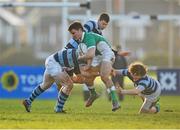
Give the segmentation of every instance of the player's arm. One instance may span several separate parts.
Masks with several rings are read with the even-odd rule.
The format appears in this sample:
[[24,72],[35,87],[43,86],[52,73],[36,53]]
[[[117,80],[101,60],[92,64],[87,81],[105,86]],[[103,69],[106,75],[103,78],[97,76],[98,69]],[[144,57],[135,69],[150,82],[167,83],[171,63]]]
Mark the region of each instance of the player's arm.
[[95,55],[95,53],[96,47],[94,46],[90,48],[89,47],[86,54],[82,55],[81,54],[78,58],[78,60],[85,60],[92,59]]
[[83,66],[80,67],[81,73],[82,75],[87,78],[92,77],[100,76],[99,75],[99,68],[96,68],[91,66],[88,70]]
[[122,94],[129,95],[137,95],[141,93],[141,90],[140,90],[136,88],[132,88],[134,89],[124,90],[120,90],[121,95]]
[[125,76],[127,74],[125,74],[127,70],[125,69],[112,69],[111,74],[113,76],[120,75]]
[[87,60],[87,63],[84,67],[85,72],[86,71],[90,69],[91,67],[92,62],[92,58]]
[[115,56],[118,55],[122,56],[126,56],[130,55],[131,52],[129,51],[120,51],[122,50],[117,51],[113,49],[111,50],[114,52]]
[[140,84],[135,88],[127,90],[121,90],[121,94],[133,95],[137,95],[141,93],[145,88],[145,86],[144,85],[146,84],[141,84],[143,85]]
[[81,84],[85,82],[85,78],[80,74],[78,74],[74,76],[73,75],[72,79],[74,83],[78,83]]

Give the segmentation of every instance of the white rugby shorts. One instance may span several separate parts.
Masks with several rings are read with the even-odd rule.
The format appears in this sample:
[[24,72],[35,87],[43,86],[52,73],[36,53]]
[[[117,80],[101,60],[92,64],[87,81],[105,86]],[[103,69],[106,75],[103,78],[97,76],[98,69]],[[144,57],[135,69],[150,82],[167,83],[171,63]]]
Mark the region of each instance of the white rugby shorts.
[[100,41],[97,45],[96,47],[97,49],[102,55],[98,55],[93,58],[92,65],[94,67],[100,65],[101,62],[104,61],[110,62],[113,63],[115,59],[115,56],[112,50],[108,44],[104,41]]
[[144,104],[143,102],[142,108],[147,109],[145,110],[149,110],[151,108],[152,104],[158,100],[161,93],[161,88],[159,83],[159,86],[155,92],[149,95],[140,94],[140,96],[144,97],[145,99]]
[[63,69],[62,68],[58,62],[56,62],[53,55],[52,55],[48,57],[45,62],[45,72],[46,74],[50,74],[51,76],[55,76],[59,74],[61,72],[62,72]]

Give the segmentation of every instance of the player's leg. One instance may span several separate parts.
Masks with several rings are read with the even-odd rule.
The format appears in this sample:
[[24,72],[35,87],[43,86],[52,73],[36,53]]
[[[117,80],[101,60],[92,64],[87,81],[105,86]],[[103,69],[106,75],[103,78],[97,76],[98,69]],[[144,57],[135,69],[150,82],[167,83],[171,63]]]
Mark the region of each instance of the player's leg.
[[151,105],[149,112],[150,110],[150,113],[158,113],[160,110],[160,102],[159,104],[160,98],[158,97],[156,101],[152,103],[152,107]]
[[83,84],[83,93],[84,101],[86,102],[90,96],[89,88],[87,87],[90,87],[85,84]]
[[[113,82],[115,86],[118,84],[119,84],[119,85],[123,90],[124,88],[124,77],[120,75],[121,76],[116,75],[115,78],[115,82]],[[118,95],[119,101],[123,101],[124,99],[124,95],[120,93],[118,93]]]
[[143,103],[139,112],[140,113],[148,113],[152,114],[157,113],[160,111],[160,106],[158,101],[160,100],[155,101],[157,102],[152,102],[152,101],[147,99],[146,97]]
[[60,67],[58,63],[54,60],[53,56],[50,56],[46,59],[45,64],[46,69],[43,76],[43,80],[42,84],[39,85],[35,88],[27,99],[23,101],[23,105],[25,106],[27,112],[30,112],[31,104],[35,99],[47,89],[53,84],[54,80],[52,76],[56,74],[58,74],[56,73],[60,70],[59,67]]
[[99,68],[95,67],[92,67],[88,70],[84,70],[83,66],[80,66],[81,74],[83,76],[86,78],[86,82],[83,87],[83,91],[84,101],[86,101],[86,107],[87,107],[91,106],[94,101],[98,96],[99,98],[99,96],[96,92],[94,85],[94,80],[97,75],[99,75]]
[[119,104],[117,95],[115,87],[111,79],[109,78],[111,74],[112,70],[112,65],[115,59],[115,58],[114,54],[109,46],[106,42],[102,41],[97,44],[97,48],[100,52],[103,55],[99,58],[101,62],[100,67],[100,75],[101,79],[105,85],[110,96],[111,96],[113,108],[112,107],[112,111],[114,111],[120,108],[120,105]]
[[34,100],[41,94],[46,90],[51,87],[51,86],[54,82],[53,78],[48,74],[45,74],[43,80],[42,84],[39,85],[35,88],[33,90],[29,97],[27,99],[23,100],[23,105],[24,105],[27,112],[30,112],[31,110],[31,105]]
[[112,67],[110,62],[104,61],[102,61],[101,66],[100,73],[101,79],[106,86],[107,90],[108,93],[111,98],[113,107],[112,110],[113,111],[114,111],[120,108],[120,105],[119,104],[117,95],[115,86],[114,86],[112,81],[109,77],[111,72]]
[[144,98],[144,101],[139,111],[139,114],[144,113],[149,113],[149,110],[152,105],[152,102],[148,101],[147,98]]
[[94,81],[96,77],[97,76],[93,76],[90,78],[89,76],[86,80],[85,83],[88,87],[88,91],[89,89],[90,94],[89,98],[88,98],[85,106],[87,107],[91,106],[96,99],[100,96],[95,90],[94,85]]
[[71,78],[67,73],[68,72],[62,71],[64,72],[59,73],[59,75],[55,77],[54,76],[56,84],[62,84],[63,87],[61,89],[58,94],[58,98],[56,103],[55,110],[56,113],[62,113],[64,112],[63,107],[64,109],[64,105],[69,96],[71,91],[73,87],[73,82]]
[[158,113],[160,110],[160,106],[159,102],[161,90],[160,83],[159,86],[154,93],[150,94],[151,95],[146,95],[140,94],[139,97],[140,95],[142,99],[144,99],[143,105],[142,105],[140,110],[139,113]]

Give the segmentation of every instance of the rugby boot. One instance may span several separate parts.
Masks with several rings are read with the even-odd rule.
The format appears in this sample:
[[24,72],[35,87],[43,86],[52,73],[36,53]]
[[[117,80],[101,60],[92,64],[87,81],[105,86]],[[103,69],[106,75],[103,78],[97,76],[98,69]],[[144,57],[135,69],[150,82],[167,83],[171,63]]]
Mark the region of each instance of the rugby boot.
[[90,96],[87,101],[85,106],[88,107],[90,107],[96,99],[100,97],[100,94],[96,94],[98,93],[94,94],[90,95]]
[[158,99],[155,106],[156,108],[156,112],[154,113],[158,113],[160,110],[160,105],[159,100],[161,99]]
[[66,110],[60,109],[57,107],[55,107],[54,111],[56,112],[54,113],[59,113],[66,114],[68,112],[64,111]]
[[24,100],[23,100],[22,104],[23,104],[27,112],[31,112],[31,103],[26,99]]
[[120,107],[120,105],[118,101],[113,101],[112,104],[113,106],[112,111],[115,111],[119,109]]

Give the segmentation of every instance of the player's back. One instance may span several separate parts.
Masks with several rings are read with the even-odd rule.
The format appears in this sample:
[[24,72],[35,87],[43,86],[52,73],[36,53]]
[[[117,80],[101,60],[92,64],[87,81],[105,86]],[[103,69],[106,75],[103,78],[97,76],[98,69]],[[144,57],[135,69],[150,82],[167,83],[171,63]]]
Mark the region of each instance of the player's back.
[[142,92],[142,94],[144,94],[148,95],[154,93],[158,88],[159,86],[160,88],[160,85],[158,81],[147,75],[145,76],[136,82],[137,85],[145,86],[143,87],[145,88]]
[[65,50],[61,50],[54,54],[54,59],[55,57],[56,61],[58,61],[61,66],[64,67],[73,68],[77,66],[78,66],[78,61],[77,57],[78,59],[78,54],[76,49],[63,49]]

